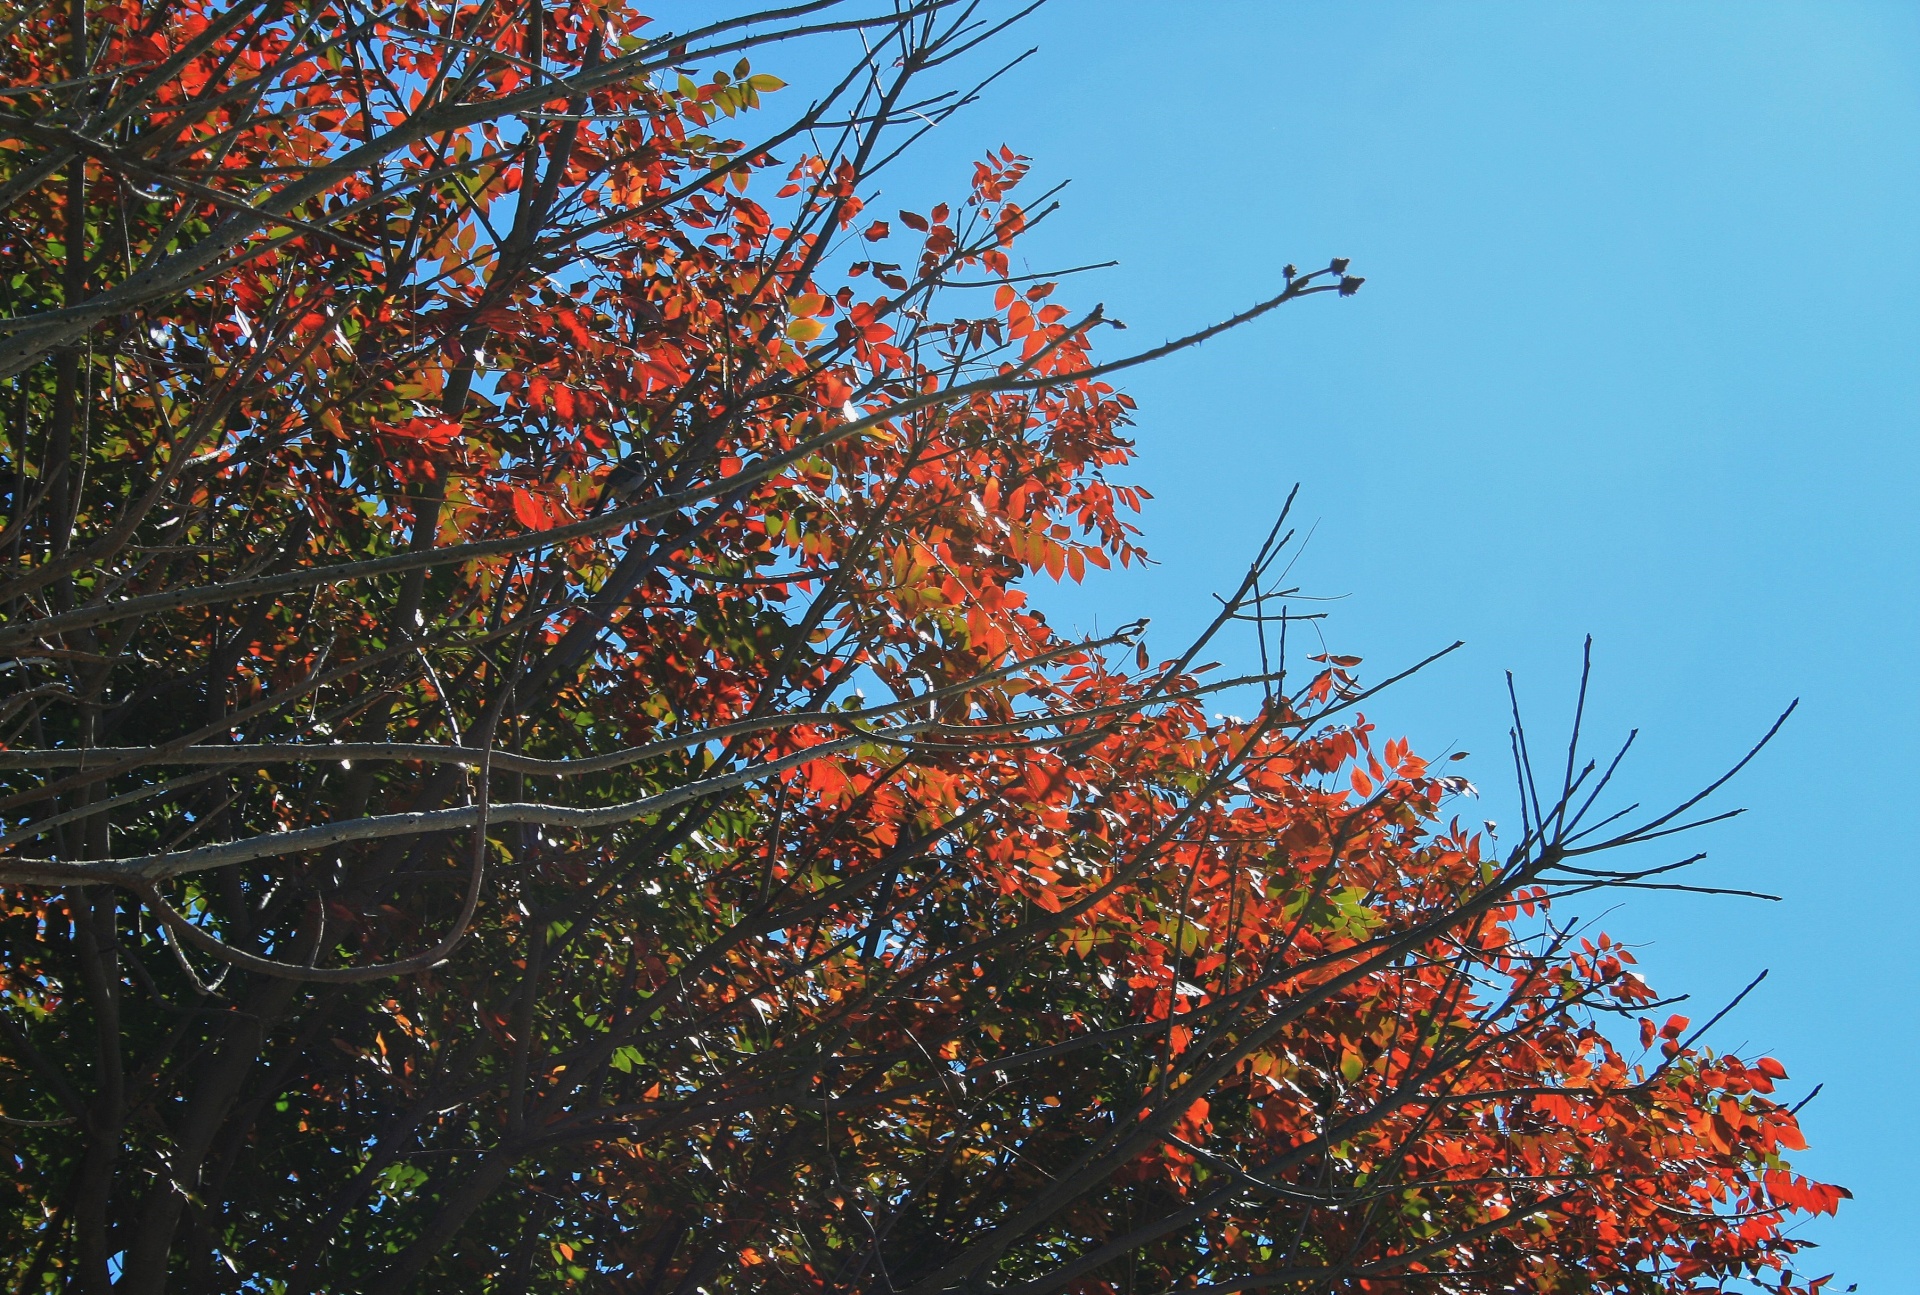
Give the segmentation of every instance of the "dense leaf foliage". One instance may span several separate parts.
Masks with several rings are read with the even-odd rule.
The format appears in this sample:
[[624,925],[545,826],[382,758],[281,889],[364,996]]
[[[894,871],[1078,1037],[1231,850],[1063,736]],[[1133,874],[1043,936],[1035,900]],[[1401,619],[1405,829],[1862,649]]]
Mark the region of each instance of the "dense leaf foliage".
[[[1557,896],[1647,877],[1594,856],[1678,830],[1691,812],[1608,820],[1576,728],[1564,779],[1541,790],[1523,753],[1527,822],[1504,857],[1449,817],[1465,786],[1374,731],[1350,657],[1288,663],[1273,577],[1281,524],[1201,640],[1156,660],[1137,625],[1095,642],[1056,634],[1022,587],[1140,560],[1121,370],[1301,298],[1358,289],[1345,261],[1282,277],[1271,300],[1184,341],[1102,363],[1092,341],[1112,320],[1055,304],[1053,279],[1017,274],[1008,249],[1052,207],[1011,148],[995,148],[930,211],[871,210],[879,168],[974,93],[934,88],[1012,17],[948,0],[800,4],[669,35],[621,3],[363,5],[356,0],[32,0],[5,8],[0,117],[0,477],[9,505],[0,546],[0,1126],[9,1167],[0,1249],[13,1288],[145,1291],[1520,1291],[1818,1290],[1793,1272],[1789,1215],[1834,1209],[1841,1192],[1796,1175],[1778,1062],[1713,1052],[1659,1005],[1610,937],[1554,924]],[[1249,622],[1263,644],[1260,674],[1221,680],[1202,659]],[[767,46],[822,87],[783,118],[781,80],[753,66]],[[1254,695],[1251,720],[1213,715],[1210,694]]]

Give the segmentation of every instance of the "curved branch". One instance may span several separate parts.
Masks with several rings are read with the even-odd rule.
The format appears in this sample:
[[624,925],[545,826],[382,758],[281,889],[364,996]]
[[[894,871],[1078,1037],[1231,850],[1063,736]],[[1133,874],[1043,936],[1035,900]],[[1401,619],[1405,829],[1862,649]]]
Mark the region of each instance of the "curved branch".
[[[966,680],[888,704],[848,711],[809,710],[744,719],[585,758],[554,759],[497,751],[491,756],[495,767],[510,771],[566,777],[599,772],[717,740],[807,724],[855,724],[962,696],[978,687],[1066,657],[1133,641],[1139,630],[1131,625],[1102,638],[1078,641],[970,676]],[[276,744],[133,748],[29,749],[0,752],[0,769],[86,768],[101,760],[116,761],[116,772],[156,763],[196,766],[343,760],[384,760],[473,766],[477,760],[473,747],[396,743]],[[1105,708],[1066,715],[1035,715],[1024,727],[1100,714]],[[1228,680],[1196,691],[1192,695],[1259,680]]]
[[[8,884],[80,885],[99,884],[137,885],[234,864],[283,856],[350,843],[468,829],[482,821],[481,805],[470,805],[439,810],[370,816],[184,850],[125,858],[69,861],[26,859],[0,863],[0,877]],[[928,721],[822,743],[784,758],[754,764],[648,797],[604,806],[580,807],[533,802],[514,802],[492,807],[488,822],[546,824],[581,830],[620,825],[794,768],[820,758],[932,726]]]
[[363,967],[319,968],[264,958],[233,947],[190,921],[159,894],[157,886],[147,880],[130,884],[130,888],[155,911],[173,935],[235,968],[276,978],[311,983],[345,984],[384,979],[433,967],[445,961],[469,932],[483,885],[489,821],[491,759],[499,712],[496,708],[481,749],[477,801],[470,808],[475,823],[467,889],[461,910],[448,934],[433,948],[405,959]]
[[686,508],[754,487],[827,448],[910,413],[974,396],[1043,388],[1103,377],[1189,348],[1258,318],[1290,300],[1336,289],[1336,285],[1309,286],[1315,277],[1332,272],[1326,269],[1292,279],[1283,292],[1221,322],[1135,355],[1070,372],[1036,377],[1020,377],[1062,344],[1104,321],[1099,307],[1039,351],[1021,369],[901,400],[762,459],[721,480],[550,529],[268,577],[258,577],[92,605],[0,629],[0,648],[144,613],[163,613],[242,599],[282,594],[310,587],[400,573],[557,544],[665,517]]

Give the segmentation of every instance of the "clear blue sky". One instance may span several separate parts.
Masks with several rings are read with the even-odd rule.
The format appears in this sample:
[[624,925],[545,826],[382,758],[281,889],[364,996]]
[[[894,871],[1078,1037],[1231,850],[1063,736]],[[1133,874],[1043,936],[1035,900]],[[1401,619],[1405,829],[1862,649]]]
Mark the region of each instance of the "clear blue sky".
[[1629,792],[1650,799],[1689,791],[1734,759],[1794,696],[1802,710],[1726,800],[1752,812],[1707,834],[1698,882],[1780,892],[1784,903],[1665,895],[1620,900],[1606,928],[1638,943],[1657,989],[1691,992],[1701,1020],[1764,967],[1773,973],[1714,1039],[1779,1054],[1799,1091],[1827,1085],[1804,1116],[1815,1145],[1802,1163],[1857,1193],[1805,1268],[1872,1291],[1911,1290],[1911,1166],[1920,1156],[1909,1079],[1919,1060],[1914,809],[1920,389],[1920,4],[1405,4],[1056,0],[1009,39],[1042,49],[891,180],[886,209],[956,192],[964,158],[1003,141],[1035,157],[1040,179],[1072,177],[1067,210],[1023,246],[1034,268],[1121,257],[1061,297],[1105,301],[1141,343],[1189,330],[1272,292],[1282,264],[1347,255],[1369,282],[1356,300],[1315,299],[1129,381],[1142,406],[1135,480],[1156,493],[1144,525],[1159,566],[1049,600],[1069,623],[1153,615],[1163,648],[1212,608],[1207,592],[1231,584],[1293,481],[1315,534],[1294,575],[1333,602],[1328,640],[1381,674],[1459,636],[1469,647],[1372,708],[1382,730],[1472,751],[1488,818],[1518,822],[1503,766],[1504,670],[1514,668],[1540,730],[1565,726],[1583,634],[1596,635],[1595,736],[1644,730]]

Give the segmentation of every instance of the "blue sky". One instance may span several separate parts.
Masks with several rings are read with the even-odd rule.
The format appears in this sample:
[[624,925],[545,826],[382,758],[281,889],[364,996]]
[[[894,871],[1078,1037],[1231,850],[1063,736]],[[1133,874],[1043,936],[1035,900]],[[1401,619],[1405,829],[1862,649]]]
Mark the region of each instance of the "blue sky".
[[1349,256],[1369,282],[1353,301],[1316,298],[1128,380],[1141,405],[1136,481],[1156,493],[1144,525],[1158,566],[1045,598],[1067,624],[1152,616],[1163,649],[1211,609],[1207,591],[1231,585],[1294,481],[1313,535],[1294,576],[1329,602],[1328,642],[1383,674],[1459,637],[1468,648],[1376,703],[1371,718],[1425,750],[1470,749],[1487,817],[1518,822],[1504,763],[1504,669],[1513,668],[1537,730],[1565,729],[1584,634],[1596,636],[1592,733],[1600,740],[1642,729],[1626,791],[1649,801],[1689,793],[1737,757],[1792,698],[1804,700],[1782,737],[1721,801],[1752,812],[1703,835],[1698,883],[1781,893],[1784,903],[1676,895],[1587,900],[1575,909],[1635,944],[1657,989],[1693,992],[1692,1016],[1703,1020],[1764,967],[1772,976],[1716,1033],[1714,1042],[1779,1054],[1799,1091],[1826,1084],[1804,1117],[1815,1146],[1802,1164],[1857,1193],[1840,1218],[1807,1229],[1823,1246],[1804,1267],[1877,1292],[1910,1286],[1908,1168],[1920,1153],[1905,1080],[1916,1065],[1915,739],[1920,386],[1920,7],[1909,4],[1357,4],[1055,0],[1008,41],[1041,49],[893,177],[882,210],[957,193],[967,157],[1004,142],[1036,158],[1037,180],[1072,178],[1065,211],[1022,244],[1033,269],[1119,257],[1123,267],[1084,279],[1058,299],[1105,302],[1144,344],[1212,320],[1273,292],[1282,264]]

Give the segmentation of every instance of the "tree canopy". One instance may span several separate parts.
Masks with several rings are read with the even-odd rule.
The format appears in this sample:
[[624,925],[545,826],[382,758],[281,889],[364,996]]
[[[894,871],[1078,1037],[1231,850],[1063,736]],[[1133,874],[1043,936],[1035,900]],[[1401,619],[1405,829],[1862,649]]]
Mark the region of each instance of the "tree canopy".
[[[812,0],[668,33],[622,0],[369,5],[357,0],[20,0],[0,34],[0,489],[0,1128],[8,1164],[0,1263],[20,1291],[1220,1292],[1813,1292],[1789,1226],[1844,1195],[1790,1167],[1802,1143],[1777,1060],[1719,1052],[1640,980],[1614,938],[1555,917],[1555,901],[1606,886],[1669,886],[1669,866],[1609,860],[1714,817],[1698,794],[1661,813],[1610,808],[1615,753],[1589,760],[1579,726],[1538,765],[1515,716],[1524,822],[1503,854],[1454,816],[1467,785],[1377,731],[1355,658],[1288,654],[1286,509],[1204,635],[1156,654],[1139,623],[1091,640],[1052,629],[1028,589],[1143,560],[1123,371],[1273,311],[1360,289],[1344,258],[1277,273],[1268,299],[1179,341],[1135,350],[1067,274],[1019,273],[1009,249],[1055,207],[1012,147],[996,145],[926,211],[872,206],[881,169],[993,80],[995,39],[1019,11],[957,0]],[[1210,663],[1258,645],[1259,666],[1237,676]],[[799,95],[761,66],[805,69]]]

